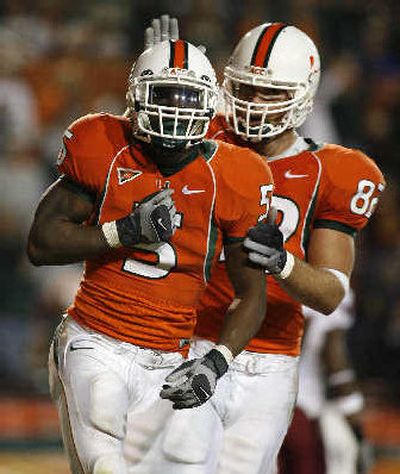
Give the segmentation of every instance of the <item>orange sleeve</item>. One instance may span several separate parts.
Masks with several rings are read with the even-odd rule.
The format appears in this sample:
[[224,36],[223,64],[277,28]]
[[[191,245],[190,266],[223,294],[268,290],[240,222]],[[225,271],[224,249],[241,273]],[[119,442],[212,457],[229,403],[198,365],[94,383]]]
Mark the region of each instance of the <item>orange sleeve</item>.
[[260,219],[265,218],[268,212],[273,190],[273,180],[271,171],[265,160],[251,150],[231,145],[224,144],[218,174],[216,204],[216,218],[223,230],[224,240],[226,242],[244,238],[249,228],[255,225]]
[[112,155],[111,144],[107,141],[104,129],[105,125],[103,117],[100,113],[82,117],[71,124],[65,132],[63,138],[63,142],[58,156],[57,163],[58,169],[60,173],[67,176],[73,181],[91,193],[96,194],[101,191],[105,183]]
[[332,146],[322,160],[321,197],[317,206],[314,228],[330,228],[348,233],[354,234],[365,226],[376,208],[381,193],[385,187],[384,177],[374,161],[360,151]]

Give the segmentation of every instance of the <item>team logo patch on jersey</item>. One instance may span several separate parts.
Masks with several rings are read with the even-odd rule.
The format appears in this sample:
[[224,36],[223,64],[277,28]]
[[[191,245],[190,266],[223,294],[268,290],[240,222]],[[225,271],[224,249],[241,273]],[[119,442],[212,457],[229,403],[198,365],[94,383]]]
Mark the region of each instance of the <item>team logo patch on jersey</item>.
[[142,174],[142,172],[140,171],[127,168],[117,168],[118,177],[118,181],[119,185],[121,185],[136,178]]

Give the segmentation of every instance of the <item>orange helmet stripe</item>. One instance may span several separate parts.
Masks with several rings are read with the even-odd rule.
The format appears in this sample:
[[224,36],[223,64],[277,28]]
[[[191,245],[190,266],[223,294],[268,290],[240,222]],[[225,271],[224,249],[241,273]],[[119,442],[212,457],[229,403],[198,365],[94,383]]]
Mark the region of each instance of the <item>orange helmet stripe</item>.
[[170,57],[170,67],[173,68],[188,69],[188,44],[184,41],[179,39],[174,41],[170,41],[170,46],[171,50]]
[[252,58],[251,65],[258,67],[266,67],[274,44],[280,32],[288,25],[284,23],[274,23],[266,27],[261,34],[257,42]]

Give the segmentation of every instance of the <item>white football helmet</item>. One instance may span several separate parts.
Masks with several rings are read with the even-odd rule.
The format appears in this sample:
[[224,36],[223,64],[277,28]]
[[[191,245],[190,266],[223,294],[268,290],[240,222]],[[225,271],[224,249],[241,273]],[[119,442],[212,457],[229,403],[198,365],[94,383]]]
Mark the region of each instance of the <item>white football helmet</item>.
[[[194,46],[184,40],[172,40],[158,43],[144,51],[133,66],[129,79],[129,86],[127,94],[128,107],[133,114],[138,128],[138,134],[150,141],[161,142],[164,146],[171,147],[184,143],[192,143],[203,138],[207,131],[210,120],[215,115],[218,92],[218,87],[215,73],[211,64],[205,55]],[[159,137],[156,141],[153,137]]]
[[[226,119],[236,134],[255,141],[278,135],[287,129],[299,127],[312,109],[313,99],[318,86],[320,73],[320,59],[318,51],[312,40],[303,32],[297,28],[283,23],[266,23],[251,30],[239,41],[225,69],[223,89],[224,93]],[[249,85],[260,91],[265,88],[270,92],[256,101],[242,96],[240,90],[249,89]],[[275,99],[271,94],[276,89]]]

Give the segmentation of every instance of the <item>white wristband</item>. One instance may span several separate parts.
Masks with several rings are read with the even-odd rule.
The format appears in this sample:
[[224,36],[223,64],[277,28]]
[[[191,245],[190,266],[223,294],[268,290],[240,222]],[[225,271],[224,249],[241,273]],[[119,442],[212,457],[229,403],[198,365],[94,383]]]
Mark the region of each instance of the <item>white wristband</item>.
[[106,240],[108,244],[111,248],[117,248],[122,246],[121,242],[120,242],[116,225],[116,221],[110,221],[112,222],[107,222],[102,225],[102,231]]
[[224,357],[228,365],[231,363],[234,357],[230,349],[226,346],[221,344],[218,344],[213,348],[219,351]]
[[364,399],[363,395],[359,392],[353,392],[351,394],[333,399],[332,401],[335,406],[343,415],[348,416],[359,412],[363,409],[364,405]]
[[280,273],[276,275],[279,279],[286,279],[289,277],[293,270],[295,263],[294,255],[287,251],[287,257],[286,262],[284,267]]

